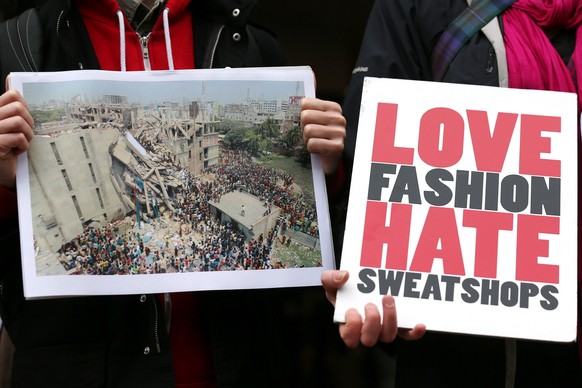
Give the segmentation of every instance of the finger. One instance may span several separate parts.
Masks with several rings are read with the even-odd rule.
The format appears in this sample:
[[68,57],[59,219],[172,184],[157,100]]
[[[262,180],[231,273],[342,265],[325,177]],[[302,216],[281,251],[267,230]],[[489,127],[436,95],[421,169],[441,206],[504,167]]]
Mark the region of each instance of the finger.
[[17,155],[28,150],[29,143],[24,134],[20,133],[9,133],[0,135],[0,158],[5,159],[9,154]]
[[314,123],[309,123],[304,126],[303,131],[303,136],[306,143],[309,138],[316,138],[337,139],[343,141],[346,135],[345,127],[341,125],[330,124]]
[[351,309],[346,312],[346,320],[345,324],[340,324],[339,330],[340,336],[348,348],[354,348],[359,345],[361,332],[362,332],[362,317],[355,309]]
[[[6,111],[9,116],[14,116],[18,115],[24,117],[31,127],[34,125],[33,119],[29,111],[28,106],[21,94],[14,90],[7,90],[4,94],[0,95],[0,111],[5,110],[2,108],[8,108]],[[8,116],[3,116],[5,117],[0,117],[0,119],[7,117]]]
[[382,328],[380,336],[380,341],[387,343],[390,343],[394,341],[398,333],[397,316],[395,302],[394,298],[389,295],[383,296],[382,303],[383,313]]
[[330,303],[335,306],[337,291],[340,287],[344,285],[347,280],[349,276],[348,271],[331,270],[327,270],[322,273],[321,281],[325,291],[326,297]]
[[333,139],[309,138],[306,143],[306,147],[309,153],[315,154],[330,155],[336,155],[340,156],[344,149],[344,144],[342,140],[338,139]]
[[23,103],[17,102],[13,102],[0,107],[0,133],[21,132],[30,140],[33,134],[32,129],[34,125],[34,120]]
[[18,91],[14,90],[7,90],[6,92],[0,95],[0,106],[3,106],[8,104],[12,102],[20,102],[24,104],[26,107],[26,102],[22,96]]
[[305,128],[308,124],[331,125],[341,127],[345,127],[346,123],[346,119],[340,112],[328,111],[322,111],[310,109],[311,110],[303,110],[300,117],[302,128]]
[[426,326],[423,324],[418,324],[412,329],[400,329],[398,335],[405,340],[411,341],[412,340],[418,340],[422,338],[425,334],[426,332]]
[[344,147],[343,142],[340,142],[321,139],[310,139],[307,144],[307,151],[311,154],[318,154],[321,158],[321,168],[326,176],[332,175],[336,171],[341,160],[342,154]]
[[365,319],[362,326],[362,330],[360,338],[360,342],[364,345],[370,347],[374,346],[378,340],[382,327],[381,322],[380,324],[381,319],[379,311],[376,305],[370,303],[365,306]]
[[344,285],[347,281],[349,277],[349,273],[347,271],[339,270],[326,270],[322,272],[321,279],[323,286],[330,288],[337,289]]
[[341,105],[333,101],[319,99],[317,98],[303,98],[300,103],[301,110],[307,110],[326,111],[337,112],[342,113]]

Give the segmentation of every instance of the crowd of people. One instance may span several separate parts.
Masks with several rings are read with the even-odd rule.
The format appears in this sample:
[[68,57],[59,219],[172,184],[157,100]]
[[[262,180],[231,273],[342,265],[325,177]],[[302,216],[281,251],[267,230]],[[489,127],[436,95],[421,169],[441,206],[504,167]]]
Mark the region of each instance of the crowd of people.
[[265,203],[265,207],[275,206],[281,209],[283,215],[282,226],[283,231],[289,228],[314,236],[318,236],[317,217],[314,201],[308,201],[305,193],[296,191],[293,177],[288,173],[261,165],[253,161],[250,155],[242,151],[221,149],[221,163],[212,166],[207,170],[216,176],[216,180],[220,182],[227,192],[238,190],[247,192],[255,196]]
[[[306,202],[304,194],[296,192],[293,178],[290,174],[263,166],[253,161],[249,155],[242,151],[222,150],[220,163],[209,167],[202,177],[196,177],[183,169],[175,172],[184,185],[175,193],[173,212],[168,210],[150,218],[143,228],[133,215],[102,227],[90,227],[60,249],[58,253],[60,263],[70,274],[97,275],[117,275],[246,270],[278,269],[298,266],[273,257],[278,245],[282,250],[291,244],[292,238],[284,234],[288,228],[314,236],[318,234],[315,207]],[[223,222],[212,212],[210,202],[218,203],[224,194],[233,191],[244,191],[259,198],[264,204],[265,210],[264,216],[270,214],[273,206],[280,208],[281,212],[274,225],[267,233],[245,240],[245,234],[229,221]]]

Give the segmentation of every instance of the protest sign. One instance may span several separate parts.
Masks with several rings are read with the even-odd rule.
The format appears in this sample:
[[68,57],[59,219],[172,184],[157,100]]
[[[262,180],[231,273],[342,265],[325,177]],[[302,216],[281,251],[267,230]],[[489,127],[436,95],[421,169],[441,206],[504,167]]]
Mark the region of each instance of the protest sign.
[[350,275],[349,281],[338,293],[334,320],[343,322],[347,308],[357,308],[362,315],[367,302],[380,305],[382,295],[391,294],[396,300],[399,326],[409,328],[423,322],[429,330],[557,341],[573,341],[576,335],[577,271],[577,104],[575,94],[402,80],[366,78],[364,86],[341,265]]

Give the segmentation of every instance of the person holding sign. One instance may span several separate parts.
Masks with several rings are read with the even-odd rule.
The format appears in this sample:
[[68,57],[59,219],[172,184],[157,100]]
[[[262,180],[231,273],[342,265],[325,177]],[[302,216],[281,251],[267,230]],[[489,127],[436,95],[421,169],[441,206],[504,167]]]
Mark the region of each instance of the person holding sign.
[[[346,176],[359,173],[351,170],[354,156],[364,77],[392,78],[568,92],[578,94],[578,115],[582,106],[582,0],[455,0],[451,1],[377,0],[371,12],[344,106],[347,123],[345,160]],[[378,342],[392,344],[397,356],[396,386],[470,387],[531,387],[548,386],[573,387],[582,386],[582,370],[578,343],[552,343],[443,334],[425,331],[430,328],[420,324],[412,329],[398,329],[396,306],[391,295],[383,298],[383,322],[375,305],[365,306],[365,319],[356,310],[349,310],[339,328],[340,334],[347,346],[373,346]],[[346,283],[349,274],[343,271],[326,271],[321,278],[330,303],[335,303],[337,289]]]
[[[52,299],[30,301],[23,297],[15,186],[16,156],[27,150],[33,135],[34,121],[22,96],[14,91],[2,91],[0,98],[0,223],[2,254],[0,258],[0,315],[15,348],[11,382],[14,386],[37,387],[101,386],[122,387],[209,387],[228,386],[283,387],[291,384],[284,357],[273,309],[280,303],[275,292],[249,291],[110,296]],[[12,20],[0,26],[15,39],[31,32],[36,38],[23,41],[31,46],[15,59],[9,39],[1,39],[0,63],[2,67],[2,85],[10,71],[57,71],[90,69],[135,71],[202,68],[283,66],[284,62],[280,47],[272,35],[261,28],[247,24],[247,17],[255,1],[124,0],[78,1],[47,1],[33,13],[24,14],[25,19]],[[304,136],[312,152],[321,154],[324,167],[329,159],[338,160],[343,148],[344,128],[328,131],[328,123],[343,119],[338,105],[314,99],[304,103],[305,125],[315,128]],[[9,30],[16,25],[28,27],[25,31]],[[257,360],[261,365],[260,373],[256,371]]]

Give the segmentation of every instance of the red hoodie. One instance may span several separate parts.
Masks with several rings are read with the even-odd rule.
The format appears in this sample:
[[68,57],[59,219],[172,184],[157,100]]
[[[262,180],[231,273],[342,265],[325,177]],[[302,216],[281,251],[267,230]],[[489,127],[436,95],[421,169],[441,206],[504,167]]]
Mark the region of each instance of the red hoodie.
[[[172,304],[170,339],[177,388],[208,388],[216,386],[211,350],[200,314],[200,301],[196,293],[171,294]],[[120,46],[120,25],[117,12],[122,10],[115,0],[85,0],[75,2],[85,23],[95,52],[102,70],[121,71],[121,50],[126,49],[126,70],[131,71],[145,71],[140,39],[124,16],[125,48]],[[170,30],[171,50],[175,69],[194,69],[194,43],[191,12],[187,9],[191,0],[169,0],[164,7],[169,9],[168,17]],[[148,48],[151,70],[169,70],[168,53],[164,33],[163,17],[161,13],[149,37]]]
[[[120,25],[118,20],[117,11],[121,9],[115,0],[86,0],[75,2],[83,18],[102,70],[121,70]],[[192,21],[191,13],[187,10],[190,0],[168,0],[165,8],[169,8],[169,20],[172,55],[175,69],[194,69],[194,51]],[[165,39],[161,13],[151,32],[148,47],[151,66],[151,70],[169,70]],[[126,62],[128,71],[145,70],[139,37],[124,16]]]

